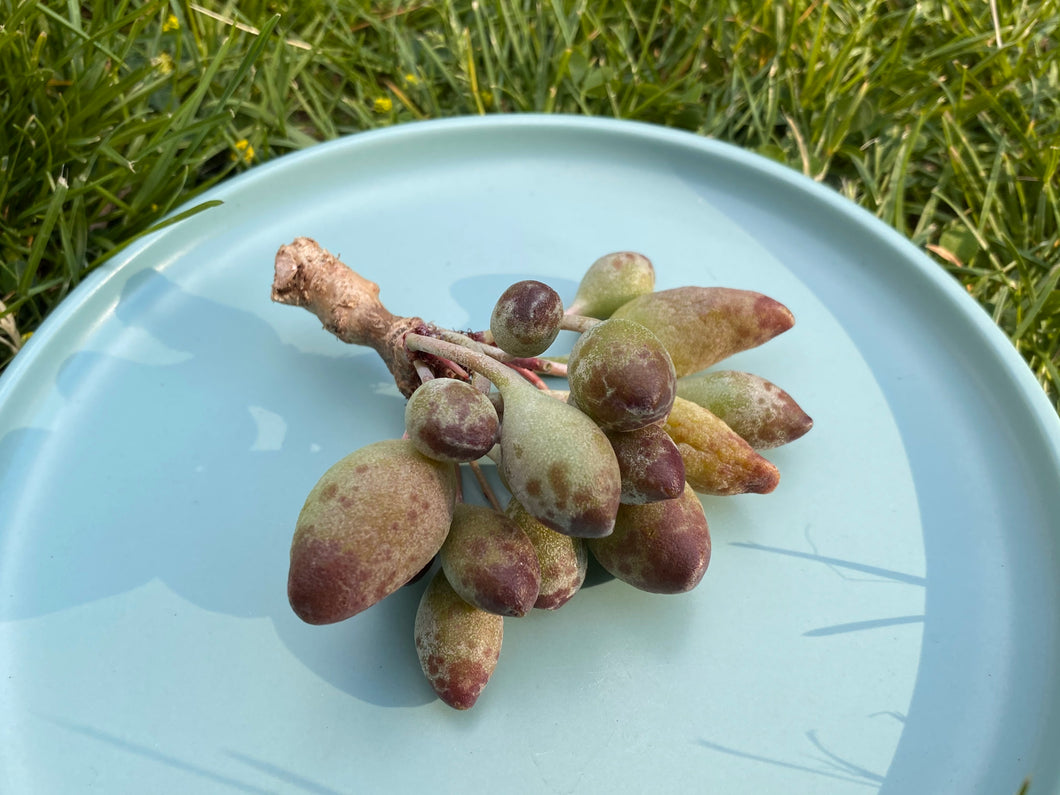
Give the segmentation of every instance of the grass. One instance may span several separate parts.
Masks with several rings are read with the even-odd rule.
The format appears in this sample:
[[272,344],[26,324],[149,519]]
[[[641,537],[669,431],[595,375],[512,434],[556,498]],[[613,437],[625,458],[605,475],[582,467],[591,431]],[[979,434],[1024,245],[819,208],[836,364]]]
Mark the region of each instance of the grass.
[[643,120],[697,132],[754,150],[823,181],[910,237],[967,288],[1012,340],[1060,411],[1060,0],[991,3],[980,0],[742,2],[738,0],[472,0],[383,2],[251,0],[203,5],[180,2],[0,2],[0,302],[0,368],[8,364],[23,340],[88,272],[210,185],[271,158],[334,137],[413,120],[482,113],[563,112]]

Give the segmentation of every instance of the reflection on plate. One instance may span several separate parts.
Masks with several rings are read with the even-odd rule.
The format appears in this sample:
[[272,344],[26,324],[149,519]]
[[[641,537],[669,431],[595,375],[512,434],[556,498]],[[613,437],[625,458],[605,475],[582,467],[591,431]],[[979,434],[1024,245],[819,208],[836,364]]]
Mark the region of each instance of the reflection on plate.
[[[0,381],[0,792],[339,792],[486,787],[515,792],[641,792],[664,781],[722,792],[1015,793],[1029,776],[1034,794],[1060,788],[1058,708],[1060,436],[1057,419],[1021,360],[972,300],[908,243],[828,190],[751,154],[686,134],[642,125],[580,118],[519,116],[415,124],[338,141],[260,167],[211,193],[225,204],[159,233],[90,279],[53,315]],[[483,327],[495,297],[516,278],[541,277],[570,299],[583,268],[608,250],[639,249],[654,259],[660,285],[717,284],[764,291],[793,308],[798,324],[784,336],[726,362],[783,384],[816,420],[812,434],[769,454],[783,476],[773,495],[704,499],[715,552],[703,585],[684,597],[653,597],[612,581],[589,586],[561,611],[508,621],[499,670],[473,711],[458,714],[436,700],[418,668],[410,632],[419,589],[407,588],[353,620],[327,628],[301,625],[285,601],[287,551],[295,517],[309,488],[330,464],[357,446],[401,434],[401,399],[375,354],[339,344],[309,314],[268,302],[273,254],[298,234],[314,237],[379,285],[388,308],[457,327]]]

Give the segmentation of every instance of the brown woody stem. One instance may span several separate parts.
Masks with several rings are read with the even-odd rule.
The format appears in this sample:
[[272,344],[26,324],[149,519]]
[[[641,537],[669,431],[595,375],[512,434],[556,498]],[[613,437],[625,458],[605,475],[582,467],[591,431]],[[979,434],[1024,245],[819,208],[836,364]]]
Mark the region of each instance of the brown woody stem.
[[420,379],[404,347],[404,336],[410,332],[429,333],[430,328],[422,319],[395,316],[380,303],[378,285],[362,277],[310,238],[298,237],[291,244],[281,246],[276,255],[272,299],[279,303],[306,308],[318,317],[326,330],[345,342],[371,347],[378,352],[392,374],[399,389],[408,397],[420,383]]
[[[469,380],[462,351],[493,361],[493,375],[505,381],[517,372],[542,389],[545,385],[533,372],[566,375],[565,365],[538,358],[523,359],[510,356],[498,348],[460,333],[436,327],[417,317],[396,316],[387,310],[379,299],[379,286],[360,275],[309,237],[298,237],[292,243],[280,247],[276,255],[271,298],[276,302],[308,309],[321,321],[325,329],[344,342],[370,347],[378,353],[392,374],[399,389],[406,396],[410,396],[426,377],[448,376]],[[429,339],[445,340],[449,346],[406,346],[406,339],[410,334]],[[410,354],[411,349],[431,354],[424,360]]]

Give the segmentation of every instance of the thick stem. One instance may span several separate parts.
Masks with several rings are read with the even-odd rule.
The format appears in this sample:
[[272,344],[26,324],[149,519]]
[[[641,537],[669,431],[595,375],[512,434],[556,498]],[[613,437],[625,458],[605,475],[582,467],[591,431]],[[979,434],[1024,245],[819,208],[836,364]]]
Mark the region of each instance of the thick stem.
[[574,301],[564,309],[564,315],[580,315],[585,305],[584,302]]
[[582,333],[604,321],[587,316],[572,313],[569,311],[561,318],[560,327],[562,330],[573,331]]
[[522,370],[528,370],[534,373],[563,377],[567,375],[566,365],[538,357],[518,357],[510,354],[502,349],[479,338],[482,334],[469,334],[442,329],[436,329],[436,337],[475,350],[501,362]]
[[379,286],[362,277],[310,238],[298,237],[291,244],[281,246],[276,255],[272,300],[281,303],[306,308],[318,317],[328,331],[347,343],[369,346],[378,352],[392,374],[399,389],[408,397],[419,384],[420,379],[404,348],[404,337],[411,332],[429,332],[429,327],[422,319],[395,316],[386,309],[378,298]]
[[529,388],[533,388],[511,369],[482,353],[447,341],[410,332],[405,338],[405,344],[409,350],[422,352],[451,360],[460,365],[483,375],[491,381],[502,394],[511,387],[520,388],[514,385],[525,385]]

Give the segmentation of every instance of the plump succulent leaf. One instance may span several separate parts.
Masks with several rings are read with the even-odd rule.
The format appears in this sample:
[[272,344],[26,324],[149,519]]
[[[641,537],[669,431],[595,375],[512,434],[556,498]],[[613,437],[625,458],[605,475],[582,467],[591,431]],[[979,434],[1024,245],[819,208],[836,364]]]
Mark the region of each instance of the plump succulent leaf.
[[531,357],[540,355],[550,346],[558,334],[563,314],[562,300],[553,288],[539,281],[525,280],[516,283],[507,288],[498,300],[491,314],[490,329],[496,345],[508,353],[518,357]]
[[631,431],[659,421],[668,414],[676,393],[676,378],[674,366],[665,347],[651,331],[638,323],[626,319],[612,318],[596,325],[581,334],[572,349],[568,361],[568,376],[571,402],[588,415],[603,429],[609,431]]
[[753,450],[747,442],[711,412],[695,403],[678,397],[663,427],[676,444],[684,462],[686,479],[696,492],[709,495],[728,496],[747,493],[770,493],[779,484],[779,472],[773,464]]
[[685,485],[685,469],[683,459],[676,445],[661,425],[649,425],[632,431],[607,433],[616,454],[622,477],[622,490],[621,503],[626,504],[643,504],[656,501],[675,498],[681,494]]
[[288,596],[295,613],[309,624],[325,624],[344,620],[368,608],[405,584],[426,566],[442,546],[451,523],[457,484],[454,468],[421,455],[409,440],[385,440],[363,447],[333,465],[312,489],[298,518],[290,552]]
[[597,537],[611,533],[621,494],[621,473],[612,447],[603,431],[581,411],[528,386],[504,392],[504,419],[500,433],[500,474],[516,499],[539,521],[557,532],[579,537]]
[[781,303],[757,292],[728,288],[686,286],[658,292],[636,298],[617,309],[612,317],[635,321],[650,329],[659,339],[670,354],[678,377],[702,370],[734,354],[760,345],[792,327],[794,320],[792,313]]
[[773,383],[754,374],[732,370],[718,370],[686,376],[678,380],[678,395],[702,406],[715,414],[755,449],[770,449],[790,443],[807,433],[813,427],[813,421],[788,393]]
[[465,601],[481,609],[509,617],[521,617],[531,610],[538,599],[541,575],[537,554],[530,540],[518,524],[506,515],[484,506],[461,503],[456,506],[448,536],[440,552],[441,565],[449,582]]
[[464,710],[473,706],[488,683],[498,663],[503,637],[503,617],[474,607],[461,598],[447,581],[443,571],[438,569],[421,597],[414,624],[414,640],[418,658],[425,676],[441,700],[455,709]]
[[581,587],[586,577],[588,556],[584,540],[558,533],[535,520],[514,497],[506,508],[506,515],[516,522],[529,539],[537,555],[541,577],[538,597],[534,605],[537,609],[555,610],[568,602]]
[[687,486],[678,498],[641,505],[624,505],[620,508],[614,532],[606,538],[589,540],[588,545],[593,555],[603,567],[617,578],[639,589],[654,593],[673,594],[689,591],[701,581],[707,569],[711,553],[711,541],[707,522],[699,497]]
[[452,462],[467,462],[479,459],[488,453],[495,444],[499,426],[499,418],[493,404],[487,396],[467,383],[453,378],[435,378],[425,382],[411,395],[406,405],[405,416],[406,433],[419,452],[436,460]]
[[607,319],[621,306],[636,297],[651,293],[655,283],[655,272],[651,261],[643,255],[633,251],[620,251],[605,255],[594,261],[582,277],[568,312],[600,319]]

